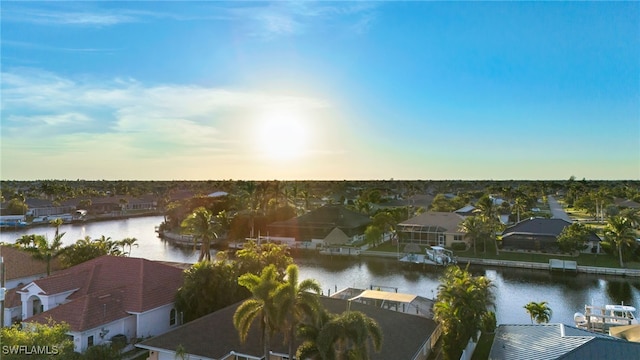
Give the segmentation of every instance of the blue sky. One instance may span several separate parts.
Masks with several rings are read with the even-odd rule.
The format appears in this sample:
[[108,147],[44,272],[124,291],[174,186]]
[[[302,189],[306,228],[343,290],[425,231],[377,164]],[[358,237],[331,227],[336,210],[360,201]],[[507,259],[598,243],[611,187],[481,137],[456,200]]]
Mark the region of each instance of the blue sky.
[[634,2],[74,2],[3,2],[1,17],[1,179],[286,179],[569,179],[640,179],[640,3]]

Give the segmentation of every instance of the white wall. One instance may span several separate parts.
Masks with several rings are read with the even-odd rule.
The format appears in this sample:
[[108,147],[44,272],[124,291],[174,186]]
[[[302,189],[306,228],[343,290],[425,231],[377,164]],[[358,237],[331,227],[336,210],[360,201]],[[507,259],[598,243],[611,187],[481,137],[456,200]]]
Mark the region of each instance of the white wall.
[[179,313],[176,314],[176,323],[172,326],[169,325],[171,309],[175,308],[175,304],[171,303],[151,310],[146,312],[137,314],[137,337],[145,338],[162,334],[166,332],[170,329],[178,326],[179,322]]
[[[88,346],[88,338],[93,335],[94,341],[93,345],[99,345],[110,341],[113,336],[121,334],[127,335],[127,341],[130,342],[131,338],[126,333],[135,333],[135,315],[131,315],[126,318],[121,319],[81,332],[70,332],[69,334],[74,336],[74,350],[77,352],[84,352]],[[104,336],[100,336],[101,332]]]

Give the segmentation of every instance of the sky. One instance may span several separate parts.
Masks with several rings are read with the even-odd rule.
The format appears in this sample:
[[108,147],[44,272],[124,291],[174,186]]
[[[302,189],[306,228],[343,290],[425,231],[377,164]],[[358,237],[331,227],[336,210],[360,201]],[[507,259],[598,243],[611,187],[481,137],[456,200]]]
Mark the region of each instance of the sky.
[[387,179],[420,180],[565,180],[571,177],[599,180],[640,180],[640,2],[269,2],[167,1],[61,2],[3,1],[0,16],[0,112],[0,178],[6,180],[68,179],[103,180],[364,180]]

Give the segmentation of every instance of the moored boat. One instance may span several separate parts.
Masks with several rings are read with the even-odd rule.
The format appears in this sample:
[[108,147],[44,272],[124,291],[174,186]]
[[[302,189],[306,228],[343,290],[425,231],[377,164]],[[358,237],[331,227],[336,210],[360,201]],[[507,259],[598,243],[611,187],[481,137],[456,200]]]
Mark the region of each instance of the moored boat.
[[587,305],[585,305],[585,313],[577,312],[574,315],[574,320],[576,327],[590,331],[608,333],[610,328],[616,326],[621,326],[638,324],[638,320],[635,315],[636,308],[632,306],[610,304],[603,307]]

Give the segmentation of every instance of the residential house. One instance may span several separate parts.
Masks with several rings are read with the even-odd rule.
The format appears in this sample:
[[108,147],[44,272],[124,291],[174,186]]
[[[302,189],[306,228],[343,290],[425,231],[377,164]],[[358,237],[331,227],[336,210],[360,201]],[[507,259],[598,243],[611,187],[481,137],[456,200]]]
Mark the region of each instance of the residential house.
[[[502,248],[506,250],[512,250],[523,249],[540,251],[543,250],[557,250],[557,239],[564,229],[564,228],[572,224],[564,219],[554,218],[549,219],[545,218],[530,218],[522,221],[505,229],[502,234]],[[589,239],[585,252],[599,252],[600,246],[600,238],[593,232]]]
[[366,228],[371,222],[369,216],[350,210],[341,205],[326,205],[308,213],[288,220],[273,222],[267,226],[269,239],[282,241],[291,244],[303,242],[309,242],[321,245],[325,244],[325,238],[333,231],[337,228],[349,238],[349,242],[352,243],[364,240],[364,233]]
[[35,218],[48,216],[62,214],[70,214],[76,211],[76,204],[68,202],[60,203],[54,203],[53,201],[44,199],[29,198],[25,201],[28,207],[26,215],[31,216]]
[[[177,358],[176,349],[180,348],[184,350],[183,357],[194,360],[213,360],[264,359],[259,326],[257,322],[253,324],[244,343],[240,342],[238,333],[233,324],[233,315],[240,304],[240,302],[188,323],[163,335],[152,338],[135,345],[141,348],[150,350],[150,360],[173,360]],[[330,313],[339,314],[348,310],[362,312],[376,321],[384,334],[381,352],[370,351],[370,359],[375,360],[404,359],[409,360],[423,360],[427,358],[436,339],[433,335],[438,327],[436,322],[429,318],[404,313],[346,300],[326,297],[321,297],[321,303]],[[288,359],[288,348],[281,335],[277,334],[271,341],[272,346],[270,360],[281,360]]]
[[452,243],[466,241],[464,238],[465,233],[460,230],[461,224],[464,220],[464,217],[458,214],[449,212],[426,212],[398,224],[396,228],[400,236],[400,241],[406,243],[413,243],[421,245],[451,247]]
[[70,325],[69,335],[73,337],[75,351],[82,352],[90,346],[104,343],[116,336],[131,340],[159,335],[177,326],[180,321],[174,302],[176,292],[183,282],[183,271],[176,267],[140,258],[103,256],[58,272],[46,278],[35,280],[17,291],[20,297],[23,322],[32,322],[47,323],[50,318],[57,322],[64,322]]
[[[21,305],[15,289],[36,280],[47,276],[47,266],[46,261],[35,259],[33,255],[10,245],[0,245],[0,255],[4,261],[5,281],[4,286],[8,291],[6,295],[4,307],[4,322],[1,326],[9,326],[20,318],[21,310]],[[58,260],[54,259],[51,263],[51,271],[54,272],[60,270],[61,266]]]
[[519,324],[517,325],[499,325],[495,332],[495,336],[489,355],[489,360],[497,360],[510,359],[517,360],[521,359],[556,360],[554,359],[571,360],[629,359],[640,359],[640,343],[630,342],[606,335],[591,332],[562,324]]

